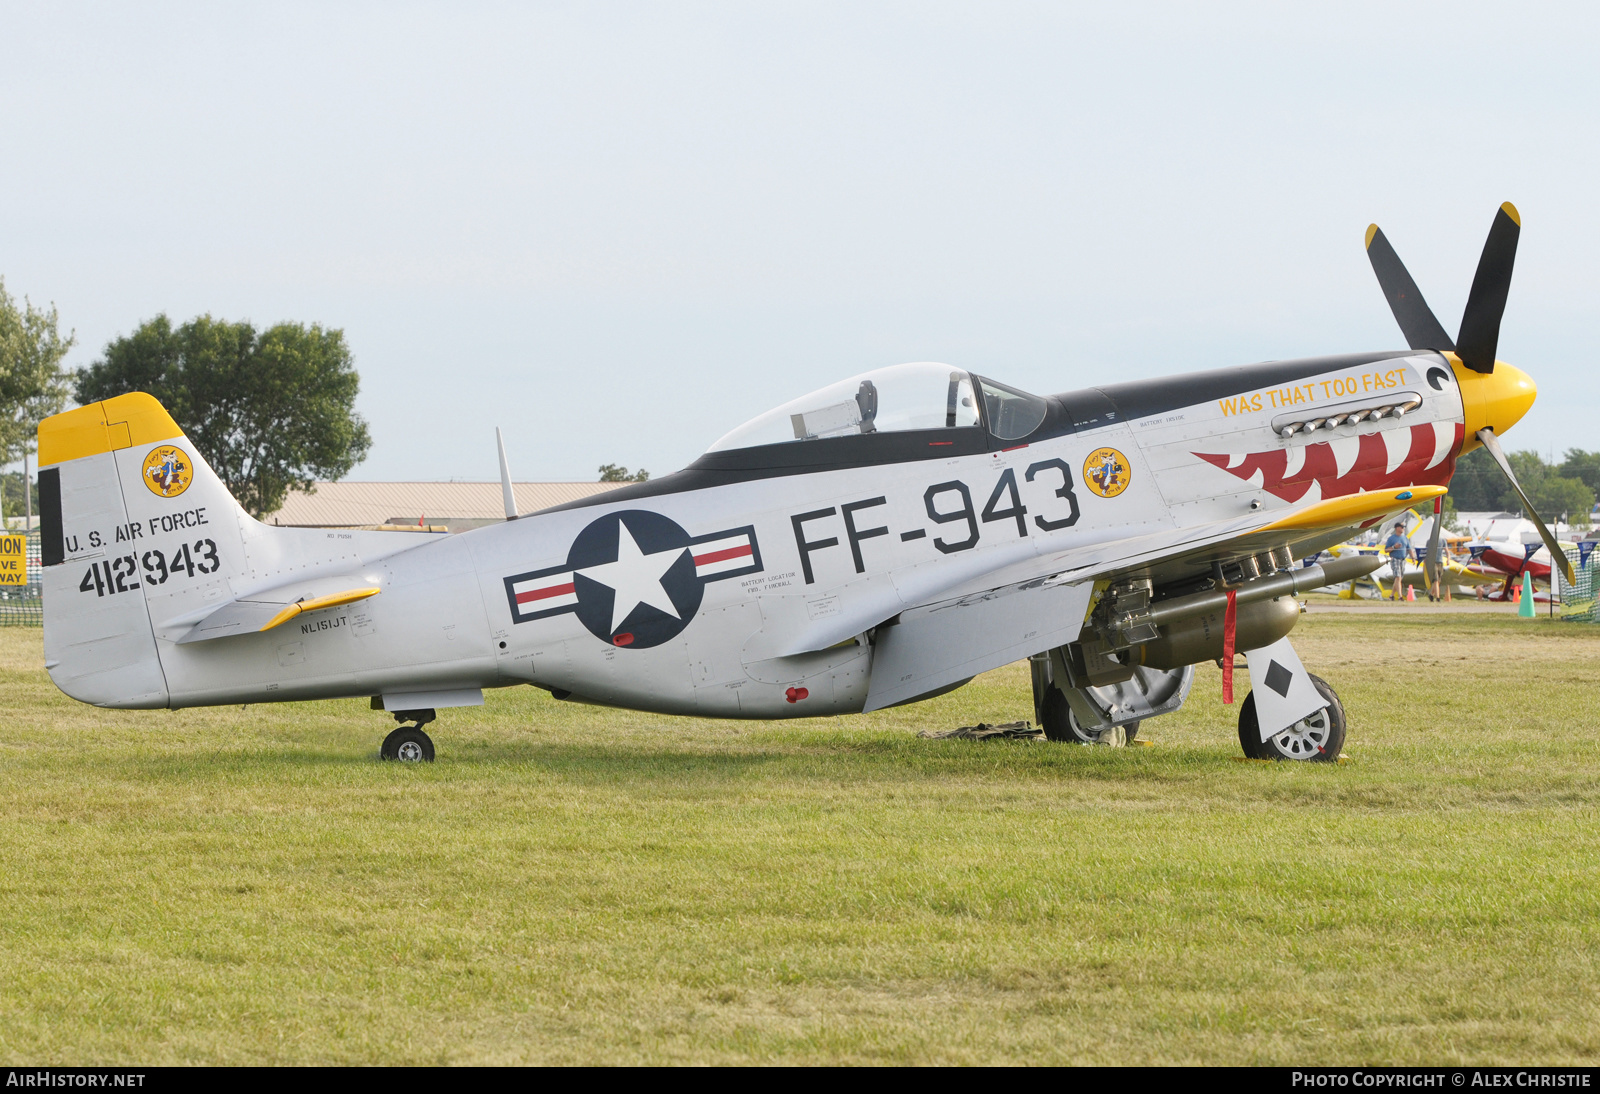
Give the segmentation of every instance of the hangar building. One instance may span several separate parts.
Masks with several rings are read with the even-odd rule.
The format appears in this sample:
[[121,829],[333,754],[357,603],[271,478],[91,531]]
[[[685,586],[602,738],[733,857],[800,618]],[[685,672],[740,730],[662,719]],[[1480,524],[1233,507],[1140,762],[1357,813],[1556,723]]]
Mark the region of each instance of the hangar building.
[[[388,526],[397,528],[423,526],[457,532],[505,520],[500,482],[337,482],[317,482],[313,493],[291,492],[281,509],[263,518],[265,523],[284,526],[343,528]],[[627,484],[604,482],[568,482],[546,483],[513,483],[514,498],[519,515],[598,494]]]

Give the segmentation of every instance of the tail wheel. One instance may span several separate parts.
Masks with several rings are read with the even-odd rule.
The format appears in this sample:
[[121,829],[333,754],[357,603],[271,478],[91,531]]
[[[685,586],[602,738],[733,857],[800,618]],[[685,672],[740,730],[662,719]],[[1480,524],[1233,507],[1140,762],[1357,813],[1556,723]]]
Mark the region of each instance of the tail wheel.
[[390,733],[384,740],[380,753],[382,760],[415,763],[435,762],[435,749],[430,737],[419,728],[412,726],[403,726]]
[[1346,739],[1346,719],[1342,704],[1333,689],[1320,677],[1308,673],[1312,683],[1328,705],[1277,734],[1265,742],[1261,741],[1253,690],[1241,705],[1238,722],[1239,740],[1245,755],[1253,759],[1336,762]]
[[[1101,744],[1101,731],[1086,730],[1081,726],[1060,689],[1052,686],[1047,690],[1041,709],[1041,723],[1047,738],[1052,741],[1086,744]],[[1134,721],[1122,725],[1126,741],[1131,741],[1136,737],[1140,722]]]

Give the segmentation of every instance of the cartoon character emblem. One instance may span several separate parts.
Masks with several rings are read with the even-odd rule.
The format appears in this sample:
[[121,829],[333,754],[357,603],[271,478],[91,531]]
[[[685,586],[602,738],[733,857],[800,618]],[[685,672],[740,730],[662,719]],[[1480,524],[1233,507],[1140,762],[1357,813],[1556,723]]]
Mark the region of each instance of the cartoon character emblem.
[[1114,498],[1126,489],[1130,480],[1130,472],[1127,458],[1118,450],[1104,446],[1090,453],[1083,466],[1083,478],[1093,492],[1103,498]]
[[570,612],[598,639],[617,647],[648,648],[667,642],[682,632],[698,611],[706,583],[760,572],[763,568],[753,525],[693,538],[672,519],[651,511],[631,510],[605,515],[590,523],[574,538],[565,565],[503,578],[513,622],[518,624]]
[[172,498],[182,494],[193,480],[193,465],[187,454],[176,446],[164,445],[151,450],[143,464],[142,477],[145,484],[153,493],[164,498]]

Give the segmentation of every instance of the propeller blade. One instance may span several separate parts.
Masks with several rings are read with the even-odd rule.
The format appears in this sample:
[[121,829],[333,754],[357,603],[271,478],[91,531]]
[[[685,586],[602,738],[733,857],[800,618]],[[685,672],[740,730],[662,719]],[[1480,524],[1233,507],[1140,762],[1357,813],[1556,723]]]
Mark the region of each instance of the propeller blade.
[[1464,312],[1456,343],[1457,352],[1464,366],[1481,373],[1492,372],[1496,353],[1501,321],[1508,295],[1520,231],[1520,214],[1510,202],[1505,202],[1496,214],[1483,250]]
[[1477,438],[1490,454],[1521,501],[1525,512],[1536,525],[1544,544],[1551,553],[1553,565],[1559,565],[1569,585],[1576,585],[1574,568],[1557,541],[1554,535],[1544,522],[1520,485],[1492,430],[1485,428],[1477,432]]
[[1372,223],[1367,230],[1366,247],[1369,259],[1394,316],[1411,349],[1455,350],[1455,346],[1427,304],[1409,273],[1379,227]]
[[1435,499],[1433,522],[1426,554],[1425,575],[1431,587],[1435,580],[1439,582],[1443,591],[1441,540],[1443,509],[1443,496]]

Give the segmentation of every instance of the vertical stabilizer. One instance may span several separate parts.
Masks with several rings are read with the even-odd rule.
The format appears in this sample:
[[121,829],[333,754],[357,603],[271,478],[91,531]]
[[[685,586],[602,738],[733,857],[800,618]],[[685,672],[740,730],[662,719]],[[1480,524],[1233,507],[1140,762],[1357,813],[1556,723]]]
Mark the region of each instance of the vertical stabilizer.
[[44,419],[39,426],[39,449],[46,664],[57,686],[73,698],[103,706],[145,708],[168,706],[169,694],[152,627],[148,600],[181,590],[189,600],[224,596],[227,570],[239,568],[241,519],[249,520],[163,407],[149,394],[131,393]]

